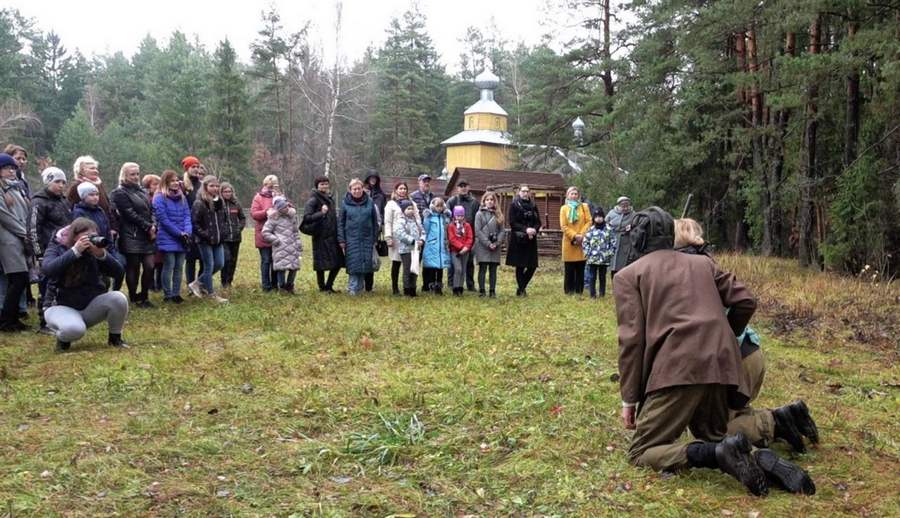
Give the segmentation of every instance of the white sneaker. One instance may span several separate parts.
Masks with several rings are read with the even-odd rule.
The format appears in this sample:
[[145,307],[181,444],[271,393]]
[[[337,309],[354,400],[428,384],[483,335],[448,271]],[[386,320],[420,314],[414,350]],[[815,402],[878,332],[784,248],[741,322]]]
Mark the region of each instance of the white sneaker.
[[229,300],[225,298],[221,297],[216,294],[210,294],[209,297],[210,298],[218,303],[223,304],[229,303]]
[[199,284],[199,280],[196,280],[188,284],[188,287],[192,295],[196,297],[202,297],[202,292],[201,288]]

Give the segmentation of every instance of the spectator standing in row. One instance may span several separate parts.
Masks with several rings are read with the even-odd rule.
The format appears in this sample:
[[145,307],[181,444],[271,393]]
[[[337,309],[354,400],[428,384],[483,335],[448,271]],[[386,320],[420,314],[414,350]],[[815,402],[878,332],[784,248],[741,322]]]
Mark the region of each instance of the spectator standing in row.
[[[464,207],[465,212],[465,220],[474,230],[475,220],[480,205],[478,200],[470,192],[470,185],[465,179],[461,179],[457,184],[457,194],[448,199],[447,204],[449,210],[453,211],[458,206]],[[475,254],[469,253],[465,268],[465,286],[468,291],[475,291],[474,266]],[[454,278],[455,264],[451,263],[451,267],[449,275]]]

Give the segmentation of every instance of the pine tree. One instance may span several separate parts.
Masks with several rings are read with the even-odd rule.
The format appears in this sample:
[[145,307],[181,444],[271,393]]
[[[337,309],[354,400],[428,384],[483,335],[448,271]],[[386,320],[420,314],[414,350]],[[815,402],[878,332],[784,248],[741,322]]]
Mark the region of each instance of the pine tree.
[[227,39],[221,42],[215,53],[215,68],[210,79],[210,88],[212,103],[209,115],[209,124],[211,139],[209,153],[222,162],[219,175],[234,183],[239,191],[246,193],[252,192],[255,181],[249,173],[249,162],[252,151],[250,146],[248,126],[249,112],[249,100],[246,87],[246,80],[238,69],[235,51]]

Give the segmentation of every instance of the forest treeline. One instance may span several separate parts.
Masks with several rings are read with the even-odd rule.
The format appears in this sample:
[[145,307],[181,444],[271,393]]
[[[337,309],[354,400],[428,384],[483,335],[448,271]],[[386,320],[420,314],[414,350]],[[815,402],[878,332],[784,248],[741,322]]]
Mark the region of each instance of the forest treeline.
[[[0,11],[0,140],[26,146],[31,156],[29,178],[50,160],[68,169],[78,154],[93,154],[100,162],[105,181],[114,182],[120,163],[136,160],[147,173],[175,167],[185,154],[201,155],[209,170],[232,181],[245,201],[265,174],[277,174],[291,197],[307,191],[316,175],[327,173],[339,183],[371,167],[386,175],[439,174],[445,163],[440,141],[463,129],[462,112],[478,98],[472,79],[487,66],[502,79],[495,98],[510,114],[510,134],[517,143],[556,146],[590,157],[583,172],[571,180],[604,207],[621,194],[629,194],[638,206],[658,204],[679,214],[689,193],[694,194],[688,213],[704,223],[711,241],[721,247],[799,258],[801,264],[858,273],[868,265],[884,277],[900,266],[900,3],[895,0],[632,0],[560,0],[560,11],[582,28],[570,41],[529,45],[507,41],[492,26],[469,27],[459,35],[464,49],[452,74],[444,68],[416,4],[387,26],[384,42],[359,56],[326,61],[313,43],[310,26],[287,27],[273,8],[261,13],[249,63],[242,63],[227,39],[210,50],[185,33],[175,32],[165,42],[146,37],[132,57],[119,53],[89,57],[69,50],[52,29],[9,8]],[[349,30],[338,22],[326,31],[340,53],[341,34]],[[576,141],[570,125],[577,116],[586,122],[584,137]]]

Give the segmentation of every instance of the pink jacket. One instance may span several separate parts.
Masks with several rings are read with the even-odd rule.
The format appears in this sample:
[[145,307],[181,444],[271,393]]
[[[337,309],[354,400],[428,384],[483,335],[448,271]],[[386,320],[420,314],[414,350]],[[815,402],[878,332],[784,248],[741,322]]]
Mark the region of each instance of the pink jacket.
[[267,220],[267,212],[273,205],[274,194],[271,191],[267,192],[260,191],[253,198],[251,206],[251,217],[255,223],[254,231],[255,245],[258,248],[271,248],[271,244],[267,243],[262,236],[262,229]]

